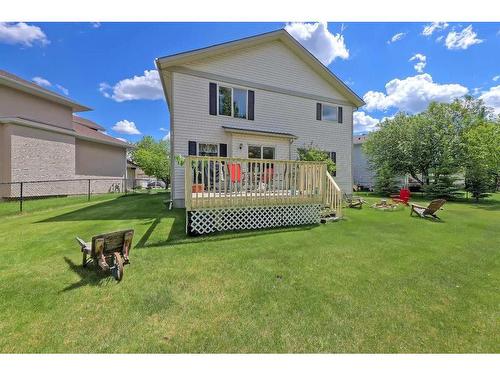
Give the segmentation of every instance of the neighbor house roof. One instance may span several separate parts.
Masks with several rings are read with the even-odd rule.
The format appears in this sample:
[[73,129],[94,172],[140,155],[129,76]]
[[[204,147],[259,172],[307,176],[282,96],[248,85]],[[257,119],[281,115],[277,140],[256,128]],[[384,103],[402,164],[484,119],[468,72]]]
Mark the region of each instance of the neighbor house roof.
[[353,144],[360,144],[364,143],[368,139],[368,135],[364,134],[365,135],[357,135],[353,136]]
[[36,96],[71,107],[74,112],[88,111],[92,109],[80,104],[66,97],[44,88],[32,82],[26,80],[4,70],[0,70],[0,85],[4,85],[30,94]]
[[134,148],[131,144],[127,143],[103,133],[103,132],[99,131],[77,122],[73,122],[73,126],[75,131],[80,137],[81,139],[86,138],[91,141],[93,140],[98,141],[104,142],[106,143],[128,148]]
[[70,129],[26,118],[18,117],[0,117],[0,124],[13,124],[58,133],[72,136],[76,138],[92,142],[101,143],[126,148],[134,148],[134,145],[120,140],[105,134],[102,132],[77,123],[73,122],[73,129]]
[[73,122],[76,123],[86,126],[92,129],[104,131],[106,129],[105,128],[98,124],[90,120],[74,115],[73,116]]
[[[170,66],[180,65],[196,60],[242,48],[247,48],[261,43],[279,40],[289,47],[315,71],[348,99],[348,101],[358,108],[366,103],[341,80],[324,65],[284,29],[274,31],[225,43],[213,45],[208,47],[189,51],[158,58],[155,60],[158,70],[166,69]],[[160,74],[162,81],[163,84],[163,76]]]

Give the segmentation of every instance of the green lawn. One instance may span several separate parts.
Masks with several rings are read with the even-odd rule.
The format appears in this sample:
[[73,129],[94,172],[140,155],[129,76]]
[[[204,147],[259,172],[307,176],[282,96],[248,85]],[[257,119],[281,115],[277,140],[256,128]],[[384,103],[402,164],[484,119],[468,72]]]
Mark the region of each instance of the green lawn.
[[[500,194],[479,204],[447,203],[441,214],[443,222],[410,218],[408,207],[396,212],[380,212],[365,206],[362,210],[346,209],[346,219],[340,222],[307,227],[190,238],[184,236],[184,213],[180,210],[166,211],[163,204],[164,194],[142,194],[117,197],[105,196],[90,202],[76,202],[59,207],[54,204],[34,212],[2,215],[0,222],[0,352],[498,352],[500,348],[499,330],[500,282]],[[121,283],[80,266],[81,256],[74,236],[89,238],[94,234],[132,227],[136,232],[129,266]]]

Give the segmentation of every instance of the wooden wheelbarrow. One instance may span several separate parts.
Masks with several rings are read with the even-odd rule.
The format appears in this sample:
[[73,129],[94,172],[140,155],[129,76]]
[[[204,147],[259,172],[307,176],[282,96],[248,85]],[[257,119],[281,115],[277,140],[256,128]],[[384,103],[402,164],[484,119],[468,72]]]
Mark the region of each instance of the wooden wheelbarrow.
[[102,234],[92,237],[92,241],[88,243],[78,237],[75,238],[81,247],[82,257],[82,266],[85,267],[91,262],[104,271],[111,271],[112,276],[118,281],[122,280],[124,264],[130,264],[129,257],[129,253],[131,249],[134,230],[129,229],[108,233]]

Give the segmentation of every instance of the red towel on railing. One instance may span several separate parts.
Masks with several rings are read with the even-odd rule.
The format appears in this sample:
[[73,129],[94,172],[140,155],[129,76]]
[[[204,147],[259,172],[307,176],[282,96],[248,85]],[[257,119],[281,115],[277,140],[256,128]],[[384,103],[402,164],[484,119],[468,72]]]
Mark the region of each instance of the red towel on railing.
[[241,182],[241,165],[236,163],[228,163],[228,167],[231,180],[231,182]]

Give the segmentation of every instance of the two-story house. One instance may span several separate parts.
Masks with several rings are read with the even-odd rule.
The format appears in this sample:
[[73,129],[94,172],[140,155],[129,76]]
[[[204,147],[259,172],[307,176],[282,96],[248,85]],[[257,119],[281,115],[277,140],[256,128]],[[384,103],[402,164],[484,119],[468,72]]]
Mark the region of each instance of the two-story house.
[[[316,185],[317,189],[323,189],[324,180],[320,181],[311,174],[309,180],[303,166],[299,172],[287,164],[281,164],[277,161],[296,161],[298,156],[297,150],[311,146],[327,151],[337,166],[335,181],[340,189],[348,193],[352,193],[351,157],[352,153],[353,111],[365,103],[359,97],[297,41],[284,30],[273,32],[156,59],[170,113],[172,168],[172,198],[175,206],[191,208],[191,194],[203,194],[195,197],[205,199],[203,192],[210,196],[211,186],[215,198],[222,198],[229,183],[231,194],[251,195],[263,190],[269,193],[294,196],[305,194],[291,179],[298,176],[302,187]],[[200,177],[186,176],[186,168],[175,161],[177,156],[252,159],[238,162],[237,169],[228,160],[220,159],[221,170],[215,168],[195,172]],[[235,207],[234,201],[228,207]]]
[[87,185],[83,179],[92,179],[99,180],[92,183],[92,191],[100,193],[110,191],[117,181],[126,177],[126,151],[133,146],[106,134],[103,127],[87,119],[74,115],[91,109],[72,100],[8,72],[0,70],[0,198],[19,197],[19,187],[8,183],[41,181],[37,184],[31,183],[25,186],[24,196],[40,196],[80,194],[87,191]]

